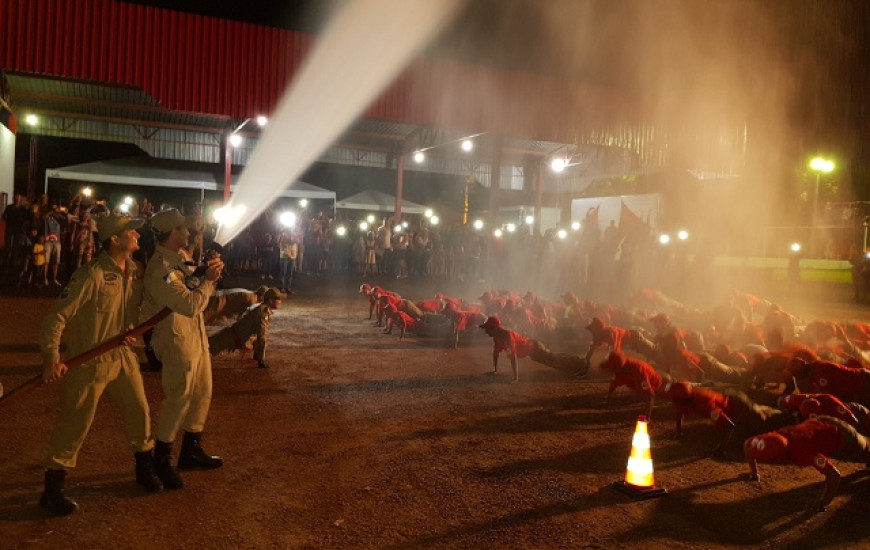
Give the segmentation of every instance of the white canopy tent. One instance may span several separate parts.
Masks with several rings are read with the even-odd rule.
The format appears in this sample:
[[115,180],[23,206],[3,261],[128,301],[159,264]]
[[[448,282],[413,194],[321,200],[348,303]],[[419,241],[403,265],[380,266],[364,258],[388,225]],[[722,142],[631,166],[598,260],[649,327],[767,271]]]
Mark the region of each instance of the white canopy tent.
[[[178,161],[141,157],[127,158],[87,163],[46,170],[45,190],[47,194],[49,179],[69,180],[83,182],[183,189],[198,189],[202,191],[221,191],[224,185],[217,173],[222,172],[222,168],[204,163]],[[299,198],[331,200],[335,202],[336,196],[335,192],[300,181],[296,181],[289,185],[279,196],[287,198]],[[231,193],[235,190],[235,182],[239,176],[234,174],[231,181]]]
[[[342,200],[336,202],[336,208],[341,209],[364,210],[382,212],[394,212],[396,204],[396,197],[392,195],[378,191],[372,190],[367,190],[353,195]],[[415,214],[424,214],[428,207],[403,199],[401,203],[401,209],[402,213]]]

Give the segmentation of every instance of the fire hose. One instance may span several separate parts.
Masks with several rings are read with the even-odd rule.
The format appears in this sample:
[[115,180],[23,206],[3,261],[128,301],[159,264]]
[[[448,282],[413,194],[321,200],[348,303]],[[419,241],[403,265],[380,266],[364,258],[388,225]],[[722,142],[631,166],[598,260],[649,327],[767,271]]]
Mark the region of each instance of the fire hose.
[[[173,311],[168,307],[163,309],[142,323],[122,333],[107,340],[91,349],[64,361],[68,369],[75,368],[120,346],[130,337],[137,338],[153,328]],[[14,396],[23,394],[25,390],[38,386],[42,379],[42,374],[38,374],[4,395],[0,384],[0,405]]]

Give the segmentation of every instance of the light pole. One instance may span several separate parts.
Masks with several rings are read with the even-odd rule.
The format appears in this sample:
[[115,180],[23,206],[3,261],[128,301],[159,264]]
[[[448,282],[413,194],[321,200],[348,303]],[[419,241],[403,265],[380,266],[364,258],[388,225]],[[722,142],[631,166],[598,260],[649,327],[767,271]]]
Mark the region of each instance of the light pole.
[[813,208],[812,217],[811,241],[810,252],[815,253],[815,236],[817,227],[819,223],[819,197],[820,177],[822,173],[829,173],[833,171],[835,167],[834,161],[820,157],[815,157],[810,162],[809,167],[816,173],[816,177],[813,197],[812,210]]

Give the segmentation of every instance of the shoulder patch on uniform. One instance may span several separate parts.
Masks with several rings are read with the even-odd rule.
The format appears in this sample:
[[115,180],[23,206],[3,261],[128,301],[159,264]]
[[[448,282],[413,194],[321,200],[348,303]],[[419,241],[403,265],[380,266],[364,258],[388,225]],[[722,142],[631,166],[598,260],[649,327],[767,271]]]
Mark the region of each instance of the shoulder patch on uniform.
[[114,282],[118,280],[119,279],[119,275],[115,273],[104,273],[103,276],[103,281],[106,282]]
[[175,282],[180,280],[181,278],[176,271],[170,271],[168,274],[163,277],[163,279],[167,284],[171,284]]

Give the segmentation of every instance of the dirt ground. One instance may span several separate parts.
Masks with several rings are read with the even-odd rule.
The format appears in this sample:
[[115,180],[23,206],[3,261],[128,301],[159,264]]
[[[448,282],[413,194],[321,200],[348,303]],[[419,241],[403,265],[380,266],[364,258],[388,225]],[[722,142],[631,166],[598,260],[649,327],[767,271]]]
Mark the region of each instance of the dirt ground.
[[[672,440],[674,413],[668,402],[657,403],[651,430],[656,483],[669,489],[666,498],[636,502],[609,487],[624,475],[636,418],[646,408],[623,387],[609,410],[600,408],[609,381],[595,368],[588,379],[574,381],[528,359],[520,360],[520,383],[509,384],[509,364],[503,357],[501,373],[490,376],[491,342],[481,332],[462,340],[459,349],[445,349],[443,342],[383,335],[367,318],[367,302],[356,293],[358,283],[318,285],[303,281],[302,289],[272,318],[268,369],[242,368],[236,356],[214,359],[214,397],[203,446],[226,459],[223,469],[184,473],[185,489],[150,495],[133,483],[133,460],[123,440],[117,408],[105,397],[68,484],[67,494],[79,502],[81,510],[66,518],[51,517],[37,506],[42,480],[42,461],[56,413],[57,386],[43,387],[0,406],[0,548],[22,548],[397,549],[706,548],[858,548],[870,545],[870,478],[861,465],[838,463],[845,481],[828,512],[808,517],[803,511],[820,494],[822,477],[813,469],[762,465],[760,484],[737,480],[746,467],[736,446],[721,461],[707,457],[716,439],[707,419],[689,419],[682,441]],[[35,334],[50,298],[18,295],[0,297],[0,380],[8,391],[40,371]],[[159,373],[144,373],[153,415],[161,397]],[[435,287],[405,287],[397,289],[408,298],[425,299]],[[476,297],[478,288],[456,293]],[[772,400],[773,393],[753,397]]]

